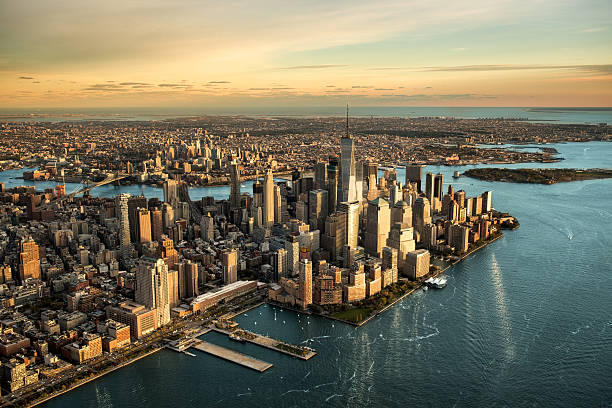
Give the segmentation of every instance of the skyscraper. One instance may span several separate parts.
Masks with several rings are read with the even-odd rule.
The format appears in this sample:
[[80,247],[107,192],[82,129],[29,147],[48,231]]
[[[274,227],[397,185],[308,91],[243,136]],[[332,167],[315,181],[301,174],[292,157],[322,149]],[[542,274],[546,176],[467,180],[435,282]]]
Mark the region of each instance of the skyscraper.
[[274,215],[274,190],[273,173],[271,169],[267,169],[266,174],[264,180],[264,225],[268,228],[272,226],[275,222]]
[[323,189],[327,188],[327,162],[317,162],[314,167],[314,189]]
[[322,238],[322,247],[328,251],[330,255],[331,261],[335,262],[342,257],[343,248],[346,242],[346,213],[338,211],[333,213],[326,218],[325,228],[325,232]]
[[378,198],[368,203],[367,212],[367,226],[365,236],[365,249],[367,253],[375,257],[381,258],[382,248],[387,245],[387,240],[390,229],[390,220],[391,216],[390,212],[389,203],[382,198]]
[[176,307],[180,304],[179,289],[179,272],[176,270],[168,270],[168,293],[170,309]]
[[143,195],[135,196],[129,197],[128,202],[128,214],[131,242],[139,242],[138,229],[138,210],[141,208],[148,209],[148,199]]
[[435,198],[441,201],[443,197],[443,177],[442,173],[438,173],[435,177],[434,182],[434,198]]
[[426,184],[425,195],[431,207],[432,205],[433,207],[434,191],[435,191],[434,187],[434,183],[435,177],[433,173],[427,172],[426,175]]
[[202,239],[208,242],[212,242],[214,239],[214,224],[213,219],[210,215],[210,213],[208,213],[201,218],[200,227],[200,234]]
[[349,134],[348,119],[348,105],[347,107],[347,111],[346,134],[340,139],[341,147],[341,187],[338,201],[343,202],[352,202],[358,200],[356,188],[356,170],[354,152],[354,141],[352,135]]
[[174,205],[179,202],[178,181],[173,179],[167,179],[163,184],[163,188],[164,202]]
[[401,223],[403,227],[411,227],[413,219],[412,212],[413,214],[412,208],[404,201],[398,201],[391,209],[391,225],[397,223]]
[[152,238],[151,217],[149,210],[140,207],[137,211],[137,229],[138,243],[143,244],[151,242]]
[[309,215],[308,220],[311,230],[317,230],[324,231],[326,218],[328,213],[328,193],[326,189],[310,190],[309,197]]
[[19,273],[21,282],[23,283],[25,279],[31,278],[40,279],[40,268],[39,247],[31,237],[29,237],[22,240],[20,244],[19,265]]
[[487,191],[482,194],[482,211],[483,213],[487,213],[491,211],[492,207],[492,191]]
[[222,252],[223,279],[224,284],[229,284],[233,283],[237,281],[238,263],[238,252],[235,248],[230,250],[226,250]]
[[168,281],[168,267],[162,259],[156,259],[147,257],[143,257],[136,269],[136,286],[135,301],[153,310],[156,310],[158,326],[169,324],[170,318],[169,284]]
[[186,292],[184,297],[196,297],[199,293],[199,280],[198,265],[191,261],[187,261],[184,268],[185,270],[185,276],[186,284],[185,286]]
[[416,183],[418,192],[422,192],[422,173],[424,166],[420,165],[406,165],[405,174],[405,185],[412,183]]
[[120,255],[122,259],[128,259],[130,254],[130,247],[131,243],[130,236],[130,230],[128,208],[128,201],[131,195],[127,194],[120,194],[115,198],[116,204],[116,210],[119,220]]
[[158,208],[150,210],[151,222],[151,231],[152,241],[156,241],[160,240],[163,233],[163,224],[162,211]]
[[337,158],[332,158],[329,163],[327,169],[328,178],[327,179],[328,201],[328,208],[331,213],[337,209],[338,197],[338,184],[339,174],[338,163]]
[[299,263],[299,284],[298,301],[301,307],[305,309],[312,303],[312,286],[313,282],[312,275],[312,262],[306,259],[302,259]]
[[276,223],[281,223],[282,221],[282,210],[283,198],[282,198],[280,186],[276,185],[274,185],[274,189],[273,193],[274,199],[274,218]]
[[423,197],[419,197],[416,201],[414,207],[413,217],[413,221],[414,229],[420,234],[422,234],[424,225],[431,222],[431,207],[428,199]]
[[346,228],[345,232],[346,236],[345,245],[347,245],[354,249],[358,246],[359,223],[359,203],[356,201],[352,202],[341,202],[339,205],[338,211],[346,214]]
[[231,180],[230,189],[231,187],[230,196],[230,209],[236,209],[240,208],[240,188],[241,182],[239,165],[235,160],[230,163],[230,182]]

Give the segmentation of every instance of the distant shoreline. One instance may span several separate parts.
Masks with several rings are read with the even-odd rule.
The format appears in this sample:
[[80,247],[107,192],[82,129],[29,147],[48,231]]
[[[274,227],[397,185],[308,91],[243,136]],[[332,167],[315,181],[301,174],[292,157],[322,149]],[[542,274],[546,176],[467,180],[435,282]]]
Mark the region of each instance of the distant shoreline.
[[577,181],[612,178],[612,169],[573,169],[569,168],[529,169],[525,168],[519,169],[495,168],[478,168],[466,170],[463,174],[465,176],[485,181],[491,181],[530,184],[552,184]]

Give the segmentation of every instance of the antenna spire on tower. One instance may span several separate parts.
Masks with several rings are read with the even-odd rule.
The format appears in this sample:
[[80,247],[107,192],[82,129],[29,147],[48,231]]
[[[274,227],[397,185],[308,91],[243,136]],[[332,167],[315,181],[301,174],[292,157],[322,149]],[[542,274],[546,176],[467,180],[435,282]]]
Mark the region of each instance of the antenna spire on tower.
[[348,139],[349,135],[349,106],[347,102],[346,109],[346,136]]

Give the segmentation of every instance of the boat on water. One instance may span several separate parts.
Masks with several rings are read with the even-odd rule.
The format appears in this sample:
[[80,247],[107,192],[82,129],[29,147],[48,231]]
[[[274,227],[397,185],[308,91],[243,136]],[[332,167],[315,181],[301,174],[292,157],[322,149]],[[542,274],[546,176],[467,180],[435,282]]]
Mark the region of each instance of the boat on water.
[[426,285],[431,288],[440,289],[445,287],[447,283],[447,279],[440,277],[436,277],[438,278],[430,278],[425,281]]
[[229,338],[232,340],[241,342],[245,342],[246,340],[242,337],[234,333],[230,333],[232,334],[229,334]]
[[461,175],[462,174],[458,171],[455,171],[453,174],[453,178],[459,178]]

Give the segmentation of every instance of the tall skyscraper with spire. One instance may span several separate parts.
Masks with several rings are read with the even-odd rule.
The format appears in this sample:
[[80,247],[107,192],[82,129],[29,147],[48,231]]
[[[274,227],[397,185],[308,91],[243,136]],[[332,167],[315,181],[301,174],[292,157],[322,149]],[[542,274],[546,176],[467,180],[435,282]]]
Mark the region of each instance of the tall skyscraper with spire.
[[273,173],[271,169],[267,169],[264,181],[264,225],[269,228],[274,224],[274,190]]
[[339,191],[339,198],[338,202],[352,202],[358,200],[356,188],[356,170],[354,152],[354,141],[352,135],[349,134],[348,109],[348,104],[347,106],[346,129],[346,134],[341,139],[341,185]]

